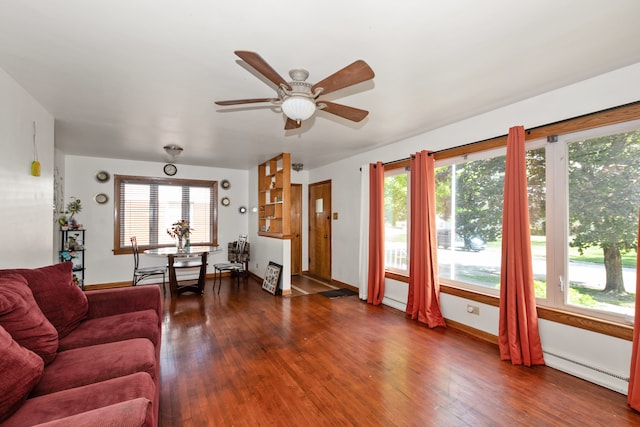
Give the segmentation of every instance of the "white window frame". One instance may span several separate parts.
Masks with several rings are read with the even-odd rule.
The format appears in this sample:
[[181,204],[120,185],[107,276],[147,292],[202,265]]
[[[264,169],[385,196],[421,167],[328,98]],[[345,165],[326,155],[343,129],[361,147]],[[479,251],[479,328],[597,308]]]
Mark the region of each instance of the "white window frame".
[[[506,147],[501,147],[499,148],[491,149],[454,157],[447,158],[442,160],[438,160],[434,163],[436,168],[485,159],[506,155]],[[459,281],[447,278],[440,277],[440,283],[442,283],[453,287],[467,290],[481,294],[499,297],[501,290],[478,285]]]
[[568,157],[568,143],[578,140],[592,138],[640,129],[640,120],[636,120],[565,134],[558,137],[558,141],[553,143],[541,142],[546,146],[547,202],[546,224],[547,236],[547,290],[545,299],[538,298],[537,301],[540,306],[558,309],[578,314],[624,324],[633,324],[633,317],[595,308],[584,308],[568,303],[568,286],[565,282],[569,272],[568,235],[569,208]]
[[[410,211],[411,205],[410,201],[411,197],[410,188],[410,183],[411,177],[409,167],[396,167],[394,168],[385,169],[384,176],[385,178],[396,175],[406,173],[407,177],[407,217],[406,221],[407,223],[407,237],[406,235],[407,243],[406,250],[407,268],[403,269],[395,268],[386,266],[386,255],[385,258],[385,271],[409,277],[410,249],[410,232],[411,228],[410,219]],[[385,238],[385,245],[386,243],[386,236]]]

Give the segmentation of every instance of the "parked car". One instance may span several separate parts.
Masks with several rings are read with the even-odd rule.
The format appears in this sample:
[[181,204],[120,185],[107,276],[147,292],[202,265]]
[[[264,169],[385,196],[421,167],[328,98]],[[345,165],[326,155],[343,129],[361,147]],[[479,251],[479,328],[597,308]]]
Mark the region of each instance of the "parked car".
[[[475,236],[470,237],[466,243],[463,237],[456,233],[454,243],[454,250],[460,250],[478,252],[484,250],[486,247],[486,243],[482,238]],[[451,248],[451,230],[447,229],[441,229],[437,231],[438,246],[447,249]]]

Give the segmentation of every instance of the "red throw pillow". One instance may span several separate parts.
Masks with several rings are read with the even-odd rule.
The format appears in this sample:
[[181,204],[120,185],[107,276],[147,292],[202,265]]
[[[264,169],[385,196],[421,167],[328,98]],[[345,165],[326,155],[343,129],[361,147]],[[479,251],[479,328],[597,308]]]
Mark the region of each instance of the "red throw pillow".
[[0,324],[12,337],[17,343],[39,355],[47,365],[56,357],[58,346],[58,334],[55,328],[46,318],[38,306],[28,286],[27,281],[23,276],[17,274],[0,277]]
[[74,330],[82,320],[86,317],[88,309],[88,301],[83,291],[72,282],[72,262],[65,262],[59,264],[33,269],[22,269],[0,270],[0,276],[17,273],[25,277],[36,301],[44,314],[57,330],[60,340]]
[[0,423],[7,419],[17,410],[36,384],[40,381],[44,368],[43,360],[36,354],[22,347],[12,339],[11,335],[0,326]]

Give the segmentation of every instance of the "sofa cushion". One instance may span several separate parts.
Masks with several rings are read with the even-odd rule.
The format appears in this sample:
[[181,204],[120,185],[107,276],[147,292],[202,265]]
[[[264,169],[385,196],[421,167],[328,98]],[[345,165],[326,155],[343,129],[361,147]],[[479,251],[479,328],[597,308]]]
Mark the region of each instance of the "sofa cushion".
[[[133,374],[91,384],[27,399],[21,407],[4,423],[2,427],[30,426],[80,414],[89,411],[138,398],[152,401],[156,399],[156,386],[148,373],[135,373]],[[155,414],[150,406],[145,417],[149,421],[148,425],[155,425]],[[120,424],[96,423],[92,425],[118,425]],[[65,425],[78,425],[73,422]]]
[[98,425],[105,426],[132,427],[152,426],[146,423],[147,415],[147,411],[151,406],[151,401],[148,399],[139,398],[118,403],[67,417],[45,423],[35,425],[34,427],[66,427],[70,426],[79,427],[94,427]]
[[25,277],[37,303],[44,314],[57,330],[60,338],[69,334],[86,316],[88,308],[87,299],[82,290],[72,282],[72,262],[65,262],[35,269],[24,269],[0,270],[0,276],[17,273]]
[[31,393],[32,397],[90,384],[138,372],[146,372],[155,380],[157,368],[155,356],[155,349],[150,340],[140,338],[90,346],[59,352],[55,360],[48,365],[40,381]]
[[12,337],[18,344],[36,353],[43,359],[45,364],[49,363],[56,357],[58,346],[58,335],[57,331],[44,315],[35,301],[24,277],[16,274],[0,277],[0,324]]
[[6,419],[17,410],[40,379],[42,375],[44,367],[44,362],[39,356],[29,350],[22,347],[12,339],[11,335],[0,326],[0,422]]
[[151,406],[151,400],[140,398],[128,401],[116,403],[107,407],[100,408],[57,420],[35,425],[34,427],[69,427],[67,426],[82,427],[108,426],[129,427],[154,426],[147,422],[147,414],[148,410]]
[[59,346],[60,351],[100,344],[136,338],[148,338],[156,347],[160,339],[160,331],[158,327],[159,319],[155,310],[145,310],[85,320],[73,331],[61,340]]

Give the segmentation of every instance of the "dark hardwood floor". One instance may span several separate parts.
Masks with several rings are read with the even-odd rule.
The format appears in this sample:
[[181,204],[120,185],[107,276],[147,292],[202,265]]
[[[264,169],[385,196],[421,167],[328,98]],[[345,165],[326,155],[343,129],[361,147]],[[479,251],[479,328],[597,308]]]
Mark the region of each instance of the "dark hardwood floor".
[[224,278],[220,295],[213,293],[209,279],[204,297],[184,294],[174,299],[165,298],[161,359],[160,426],[563,426],[640,426],[640,415],[627,406],[625,396],[547,367],[524,368],[499,361],[498,348],[451,329],[429,330],[394,310],[365,304],[355,296],[332,300],[317,294],[294,297],[275,297],[261,290],[260,284],[250,279],[237,286],[235,279]]

